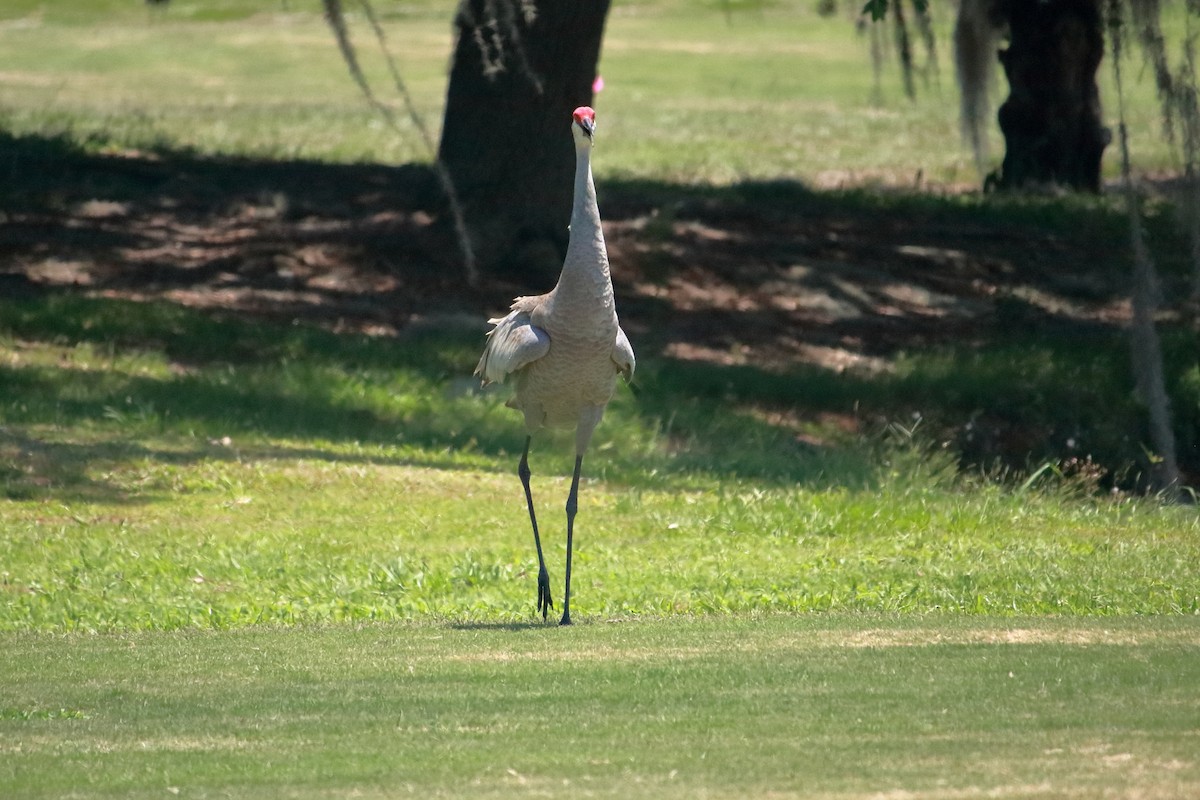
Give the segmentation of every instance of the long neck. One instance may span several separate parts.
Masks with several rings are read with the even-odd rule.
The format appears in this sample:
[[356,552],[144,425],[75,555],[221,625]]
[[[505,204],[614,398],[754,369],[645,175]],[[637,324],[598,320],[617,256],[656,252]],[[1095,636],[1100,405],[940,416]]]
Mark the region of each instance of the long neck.
[[573,298],[576,294],[594,296],[599,292],[611,299],[612,292],[608,261],[590,166],[590,142],[581,141],[576,143],[576,165],[573,200],[568,247],[556,292],[562,300]]

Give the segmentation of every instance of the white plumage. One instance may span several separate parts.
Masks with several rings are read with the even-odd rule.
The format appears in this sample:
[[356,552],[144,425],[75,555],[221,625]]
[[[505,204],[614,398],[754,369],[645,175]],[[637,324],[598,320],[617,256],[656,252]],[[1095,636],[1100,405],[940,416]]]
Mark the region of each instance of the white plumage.
[[576,432],[576,462],[567,506],[567,559],[562,624],[570,624],[570,587],[573,532],[582,459],[593,432],[613,394],[618,373],[631,380],[636,362],[630,342],[618,322],[609,268],[590,166],[595,121],[593,109],[583,106],[574,111],[572,127],[576,151],[575,185],[569,241],[562,272],[555,287],[547,294],[515,298],[508,315],[488,321],[494,325],[475,373],[486,383],[514,378],[515,392],[507,404],[523,413],[528,434],[518,470],[525,492],[539,560],[538,609],[545,618],[552,603],[529,482],[528,453],[532,434],[545,426],[574,428]]

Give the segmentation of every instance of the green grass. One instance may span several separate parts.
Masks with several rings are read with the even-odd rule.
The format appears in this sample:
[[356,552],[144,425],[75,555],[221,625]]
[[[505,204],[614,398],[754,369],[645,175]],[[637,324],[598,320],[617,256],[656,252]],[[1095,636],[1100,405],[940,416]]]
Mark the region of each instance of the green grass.
[[[52,296],[4,306],[0,387],[4,389],[5,535],[0,540],[0,629],[57,631],[242,627],[255,624],[437,618],[468,621],[529,620],[534,555],[514,465],[523,437],[517,417],[500,405],[503,393],[477,393],[466,378],[480,343],[476,332],[447,336],[418,331],[390,339],[338,335],[311,328],[222,320],[177,307]],[[1027,414],[1038,414],[1036,397],[1059,384],[1026,366],[956,383],[945,377],[936,354],[926,354],[877,387],[848,381],[828,398],[809,385],[802,394],[749,371],[734,379],[718,367],[682,373],[652,359],[636,394],[623,390],[610,410],[586,463],[577,560],[576,610],[587,618],[636,615],[830,611],[1001,614],[1190,614],[1200,611],[1200,524],[1191,508],[1163,509],[1152,499],[1096,495],[1095,476],[1056,477],[1044,470],[1022,485],[960,474],[953,453],[895,426],[890,434],[805,445],[755,411],[801,400],[828,411],[898,392],[956,402],[949,387],[978,384],[983,393],[1005,384]],[[533,457],[536,490],[556,581],[562,579],[561,521],[570,451],[564,436],[539,438]],[[969,394],[957,401],[966,409],[982,400]]]
[[[889,63],[877,88],[871,67],[868,41],[842,13],[825,19],[808,0],[739,9],[727,17],[721,4],[616,2],[609,21],[600,67],[608,88],[597,98],[605,156],[597,162],[598,177],[636,177],[724,184],[755,178],[795,178],[830,185],[978,184],[971,156],[960,140],[949,41],[952,11],[937,7],[941,64],[913,102],[905,97],[895,63]],[[308,4],[261,1],[244,3],[174,0],[165,14],[148,14],[143,7],[108,0],[83,4],[10,4],[0,13],[9,21],[0,27],[0,122],[12,133],[57,131],[94,149],[184,149],[206,154],[234,152],[261,157],[405,163],[431,157],[414,129],[400,139],[365,104],[351,82],[321,16]],[[409,3],[397,6],[380,3],[390,41],[419,113],[434,132],[439,128],[451,42],[450,10],[445,4]],[[1160,137],[1152,73],[1128,67],[1125,78],[1135,166],[1148,173],[1178,168]],[[397,101],[366,25],[352,25],[368,73],[381,95]],[[1107,65],[1098,73],[1107,108],[1116,109]],[[1116,175],[1117,158],[1110,152],[1105,174]],[[994,153],[1001,153],[999,132],[992,131]]]
[[[535,564],[518,485],[511,476],[388,465],[307,460],[284,447],[273,453],[250,449],[239,454],[248,464],[222,462],[219,455],[180,454],[190,466],[171,465],[172,454],[151,451],[107,479],[178,497],[143,509],[127,504],[10,505],[2,546],[3,628],[55,631],[237,626],[384,619],[531,620]],[[895,486],[899,476],[870,491],[759,488],[730,482],[701,491],[650,491],[585,483],[576,556],[575,612],[588,620],[614,615],[837,611],[1011,614],[1191,614],[1200,609],[1195,518],[1132,507],[1106,507],[984,490],[958,496],[925,488]],[[563,548],[560,524],[562,479],[537,482],[557,597],[561,590]]]
[[[1124,342],[1116,332],[1025,330],[1033,301],[1016,293],[998,307],[994,337],[895,353],[885,374],[703,365],[643,353],[634,390],[620,389],[584,465],[570,631],[534,619],[535,559],[515,466],[523,435],[517,416],[469,380],[483,332],[439,317],[390,337],[352,335],[168,306],[47,291],[0,300],[0,795],[18,797],[471,797],[550,796],[879,798],[1194,797],[1200,789],[1195,747],[1200,656],[1200,521],[1195,510],[1110,488],[1136,482],[1099,474],[1087,454],[1108,465],[1144,461]],[[1103,200],[1002,201],[845,193],[817,196],[774,178],[853,183],[973,182],[967,154],[958,149],[948,78],[910,105],[895,85],[876,98],[864,46],[845,19],[822,20],[803,2],[740,6],[727,22],[720,3],[617,3],[604,52],[602,191],[658,209],[707,197],[756,212],[931,218],[947,229],[1045,231],[1111,251],[1125,246],[1121,217]],[[414,137],[397,141],[361,104],[317,14],[296,2],[172,2],[165,15],[117,1],[50,4],[21,0],[0,8],[0,123],[14,152],[0,204],[52,215],[83,190],[116,201],[148,192],[139,173],[107,172],[83,188],[63,189],[81,149],[282,159],[406,162],[428,158]],[[437,3],[383,8],[420,112],[435,122],[441,105],[451,12]],[[533,453],[534,485],[556,600],[561,593],[569,437],[539,437]],[[1172,327],[1164,338],[1181,447],[1200,447],[1200,351],[1195,332]],[[1020,430],[1024,467],[999,469],[970,458],[971,437]],[[1165,211],[1153,206],[1149,224],[1166,273],[1185,271]],[[234,172],[204,176],[197,191],[238,194]],[[1154,129],[1146,85],[1134,100],[1136,125]],[[1137,150],[1142,170],[1170,164],[1159,150]],[[1081,459],[1059,459],[1069,439]]]
[[1007,621],[877,616],[760,617],[583,625],[571,630],[516,626],[379,625],[254,630],[216,635],[195,633],[49,637],[3,634],[0,780],[14,797],[76,797],[507,797],[548,796],[858,798],[1190,797],[1200,790],[1195,744],[1200,657],[1200,628],[1194,619],[1054,620],[1020,618]]

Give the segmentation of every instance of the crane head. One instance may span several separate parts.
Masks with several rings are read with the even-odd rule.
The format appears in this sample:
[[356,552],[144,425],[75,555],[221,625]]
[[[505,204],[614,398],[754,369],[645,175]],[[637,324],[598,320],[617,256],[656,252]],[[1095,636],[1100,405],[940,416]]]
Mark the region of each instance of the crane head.
[[583,134],[587,139],[591,140],[594,134],[595,126],[595,111],[590,107],[586,106],[582,106],[575,109],[573,113],[573,124],[578,127]]

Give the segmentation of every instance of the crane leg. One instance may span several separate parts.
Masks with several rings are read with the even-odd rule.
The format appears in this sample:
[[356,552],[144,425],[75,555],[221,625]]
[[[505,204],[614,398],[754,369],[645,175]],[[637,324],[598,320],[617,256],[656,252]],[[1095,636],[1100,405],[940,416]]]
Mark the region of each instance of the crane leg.
[[539,565],[537,610],[542,613],[543,621],[547,618],[549,610],[553,608],[553,604],[550,591],[550,584],[548,572],[545,563],[533,502],[530,483],[531,472],[528,465],[528,455],[532,436],[527,436],[523,452],[519,464],[518,473],[523,485],[533,532]]
[[578,490],[583,456],[581,454],[576,457],[571,487],[566,504],[567,524],[567,546],[565,580],[565,589],[563,599],[563,614],[559,625],[571,625],[570,610],[570,590],[573,544],[573,527],[578,505]]

